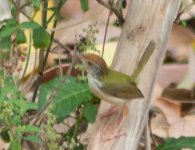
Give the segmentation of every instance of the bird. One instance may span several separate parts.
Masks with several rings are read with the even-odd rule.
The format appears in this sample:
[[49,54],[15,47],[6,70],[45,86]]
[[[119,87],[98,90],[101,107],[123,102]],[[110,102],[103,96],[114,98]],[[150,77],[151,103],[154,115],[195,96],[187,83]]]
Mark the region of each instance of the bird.
[[139,62],[137,68],[131,76],[128,75],[118,71],[110,69],[107,65],[104,59],[97,55],[92,53],[88,53],[84,54],[79,53],[78,56],[82,62],[85,68],[87,73],[88,83],[90,89],[94,95],[103,100],[110,103],[114,104],[118,106],[124,106],[128,103],[134,99],[141,98],[145,97],[144,96],[140,89],[138,88],[136,80],[140,73],[143,69],[145,65],[148,61],[155,48],[155,44],[154,41],[151,41],[146,49]]

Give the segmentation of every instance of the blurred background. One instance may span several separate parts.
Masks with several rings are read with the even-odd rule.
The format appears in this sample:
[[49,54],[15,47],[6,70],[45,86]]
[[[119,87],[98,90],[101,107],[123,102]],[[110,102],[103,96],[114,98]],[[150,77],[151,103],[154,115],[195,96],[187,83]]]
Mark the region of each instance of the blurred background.
[[[178,17],[173,26],[167,46],[167,51],[162,65],[159,70],[153,93],[153,98],[152,105],[160,111],[152,110],[151,111],[154,115],[151,119],[151,126],[152,132],[157,140],[164,139],[168,137],[191,136],[195,136],[195,112],[194,114],[195,106],[195,67],[195,2],[191,0],[183,0],[183,4],[181,7]],[[84,13],[80,6],[80,1],[76,0],[68,0],[62,7],[59,14],[60,20],[55,31],[55,37],[56,43],[52,43],[51,51],[48,58],[47,65],[42,81],[43,83],[53,79],[57,75],[59,64],[58,62],[61,58],[62,66],[62,70],[66,71],[68,62],[67,60],[69,55],[66,52],[65,48],[74,49],[74,45],[79,43],[86,34],[90,25],[94,25],[95,30],[99,31],[95,35],[95,46],[98,53],[102,53],[103,44],[106,26],[109,14],[109,10],[93,0],[89,0],[89,10]],[[119,37],[121,32],[121,28],[115,25],[117,20],[116,16],[112,14],[108,26],[108,30],[106,38],[105,49],[103,57],[109,66],[111,66],[112,61]],[[32,96],[33,86],[36,76],[38,66],[36,50],[32,50],[29,61],[29,65],[22,81],[21,89],[26,93],[26,97],[30,99]],[[17,66],[18,69],[15,73],[16,78],[21,78],[25,64],[27,52],[27,44],[20,44],[21,58],[25,57]],[[7,0],[0,0],[0,21],[11,17],[10,11],[11,7]],[[41,23],[41,15],[38,11],[34,19],[39,23]],[[21,15],[20,22],[27,21],[27,18],[23,15]],[[52,26],[53,21],[52,21],[47,30],[49,32],[53,31]],[[32,10],[26,6],[25,11],[28,15]],[[49,1],[49,6],[51,7],[55,4],[54,0]],[[0,150],[7,145],[3,145],[0,139]],[[23,5],[28,2],[27,0],[22,0]],[[124,17],[126,12],[127,8],[123,11]],[[49,17],[53,13],[48,13]],[[26,31],[27,36],[30,33]],[[127,0],[127,7],[129,2]]]

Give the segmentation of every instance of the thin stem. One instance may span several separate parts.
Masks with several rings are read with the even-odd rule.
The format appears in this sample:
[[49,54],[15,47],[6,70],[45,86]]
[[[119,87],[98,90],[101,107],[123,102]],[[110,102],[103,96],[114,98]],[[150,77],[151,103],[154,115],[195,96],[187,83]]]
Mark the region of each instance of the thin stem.
[[114,5],[110,6],[111,5],[103,0],[96,0],[96,1],[105,7],[114,12],[114,13],[117,17],[119,20],[121,24],[123,24],[125,20],[124,19],[122,12],[117,9],[117,8],[118,7],[113,4]]
[[109,13],[106,26],[104,38],[103,45],[102,54],[102,58],[104,54],[105,45],[106,39],[108,28],[109,23],[111,15],[111,11],[110,9]]
[[47,21],[47,24],[49,24],[51,20],[55,17],[55,13],[53,13]]
[[[64,78],[61,83],[58,87],[56,87],[52,90],[47,102],[45,104],[39,111],[40,112],[38,112],[34,115],[28,118],[30,118],[30,120],[35,118],[41,115],[48,107],[52,102],[53,98],[56,94],[58,90],[60,90],[61,87],[64,83],[66,79],[67,78]],[[75,46],[73,53],[73,58],[71,64],[66,73],[66,76],[64,77],[66,77],[71,74],[71,72],[76,61],[76,48]]]
[[62,61],[61,60],[61,53],[62,52],[58,51],[58,60],[59,66],[59,70],[60,74],[59,72],[60,76],[63,76]]
[[[54,28],[47,30],[50,32],[55,31],[64,30],[72,27],[83,23],[87,21],[88,17],[87,19],[85,19],[79,22],[75,23],[65,26],[63,26],[58,28]],[[90,16],[89,18],[91,18]]]
[[[40,84],[43,74],[44,69],[48,58],[52,43],[54,36],[55,32],[54,30],[51,34],[51,41],[49,46],[46,51],[45,57],[44,58],[42,67],[37,78],[36,84],[35,85],[35,89],[33,95],[32,101],[35,102],[35,101],[38,91]],[[55,20],[54,25],[53,23],[53,28],[56,28],[58,20]],[[62,4],[62,0],[60,0],[58,7],[59,10]]]
[[19,11],[28,19],[28,20],[33,21],[30,16],[29,16],[22,10]]
[[33,3],[29,2],[24,3],[22,6],[21,4],[20,10],[22,10],[26,7],[31,5]]
[[158,145],[158,143],[156,141],[154,136],[152,132],[151,123],[151,119],[149,119],[148,123],[148,127],[150,132],[150,136],[156,148]]
[[[35,102],[37,94],[39,88],[40,82],[41,81],[44,69],[44,64],[45,66],[44,61],[45,61],[44,58],[44,51],[45,51],[44,49],[40,49],[39,52],[39,62],[38,73],[37,80],[35,82],[35,89],[33,95],[32,102]],[[42,7],[42,24],[43,28],[45,28],[46,30],[47,26],[47,14],[48,2],[46,1],[44,1]],[[50,45],[49,48],[50,50]],[[52,43],[51,41],[50,43]]]
[[62,48],[70,53],[73,51],[68,47],[67,46],[62,44],[61,42],[60,44],[60,41],[54,38],[53,41],[55,43],[56,43]]
[[150,137],[150,131],[148,125],[149,124],[147,124],[144,130],[144,134],[145,148],[147,150],[151,150],[151,146]]
[[71,142],[77,140],[77,136],[79,127],[83,118],[83,114],[81,110],[81,113],[79,110],[77,113],[76,111],[77,117],[75,117],[79,119],[76,119],[76,121],[73,133],[72,138],[70,139],[70,143],[69,147],[70,145],[69,149],[72,150],[73,149],[75,145],[73,144],[76,144]]
[[21,78],[20,83],[21,85],[21,82],[23,79],[26,73],[29,61],[31,49],[31,42],[32,38],[31,35],[31,31],[29,36],[30,38],[29,42],[30,42],[28,50],[27,58],[25,67]]

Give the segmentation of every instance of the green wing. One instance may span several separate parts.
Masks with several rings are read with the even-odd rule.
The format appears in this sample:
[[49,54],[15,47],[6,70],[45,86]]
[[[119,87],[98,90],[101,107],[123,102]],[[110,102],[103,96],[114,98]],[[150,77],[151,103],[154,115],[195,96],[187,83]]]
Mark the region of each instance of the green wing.
[[142,98],[143,96],[142,92],[137,88],[136,83],[131,77],[122,73],[115,71],[110,71],[107,75],[103,76],[102,79],[104,82],[103,86],[100,87],[103,91],[110,95],[120,98],[124,99],[128,99],[129,100],[135,98]]

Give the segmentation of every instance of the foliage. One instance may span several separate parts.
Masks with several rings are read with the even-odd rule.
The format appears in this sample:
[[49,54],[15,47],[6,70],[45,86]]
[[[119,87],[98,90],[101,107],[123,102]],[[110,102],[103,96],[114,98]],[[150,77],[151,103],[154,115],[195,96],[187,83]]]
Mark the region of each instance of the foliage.
[[51,104],[48,109],[45,113],[45,114],[48,118],[47,123],[42,125],[42,129],[45,133],[45,141],[48,141],[46,142],[47,148],[48,146],[50,150],[54,150],[59,149],[60,146],[58,144],[58,140],[60,139],[60,135],[58,135],[53,127],[53,124],[56,124],[56,116],[51,113],[52,109],[53,111],[53,107]]
[[[70,149],[83,149],[84,147],[78,139],[80,125],[85,122],[90,123],[94,122],[97,112],[97,108],[93,103],[95,98],[89,89],[82,65],[78,66],[82,71],[82,76],[70,77],[65,76],[64,79],[56,77],[56,78],[42,85],[39,92],[38,103],[33,101],[27,100],[20,90],[20,82],[13,75],[13,70],[16,70],[16,66],[20,53],[14,53],[16,49],[18,50],[20,44],[27,44],[29,48],[33,45],[35,49],[41,49],[41,51],[50,50],[51,41],[53,40],[52,33],[50,34],[47,30],[47,25],[53,20],[58,21],[60,18],[60,9],[62,5],[66,3],[67,0],[62,0],[56,1],[56,5],[51,8],[44,7],[44,2],[39,0],[31,0],[25,6],[33,9],[32,14],[28,15],[24,14],[29,20],[21,23],[18,19],[20,14],[18,11],[25,13],[22,6],[19,8],[13,1],[9,1],[11,6],[11,10],[12,17],[0,22],[0,59],[1,59],[11,66],[3,67],[7,65],[1,64],[0,65],[0,136],[3,141],[10,143],[9,148],[10,150],[14,149],[21,150],[24,142],[28,145],[33,145],[40,148],[53,150],[60,149],[64,149],[64,146]],[[89,25],[88,29],[84,31],[86,40],[77,46],[79,50],[90,49],[95,49],[95,37],[97,32],[95,24]],[[69,127],[65,133],[58,133],[53,126],[64,122],[64,120],[68,119],[72,114],[75,115],[73,126]],[[53,15],[49,18],[46,17],[42,19],[42,25],[34,20],[34,17],[38,10],[41,10],[42,5],[43,7],[42,13],[52,11]],[[89,4],[88,0],[80,0],[81,8],[85,13],[89,8]],[[27,37],[26,31],[30,31],[29,37]],[[45,58],[40,58],[40,61],[44,61]]]
[[95,45],[96,39],[96,34],[98,33],[98,29],[96,27],[98,22],[93,20],[92,23],[93,24],[89,24],[87,29],[83,29],[84,35],[85,36],[81,36],[79,45],[78,46],[79,50],[83,52],[92,51],[100,52],[96,49]]
[[[42,27],[37,28],[33,29],[33,44],[35,48],[48,48],[50,44],[50,36],[48,32]],[[42,40],[43,39],[45,40]]]
[[[84,82],[80,82],[75,79],[77,78],[69,77],[68,77],[65,82],[61,81],[64,80],[60,78],[56,78],[51,81],[46,83],[47,84],[43,84],[40,89],[39,99],[40,99],[38,103],[40,109],[45,105],[47,97],[51,94],[53,88],[55,88],[57,89],[57,93],[55,97],[53,97],[52,102],[52,103],[54,107],[52,113],[57,116],[59,120],[64,120],[64,118],[68,116],[68,114],[74,110],[79,106],[84,103],[90,103],[93,99],[94,97],[90,91],[90,90],[86,81]],[[91,114],[87,114],[85,115],[89,115]]]
[[89,8],[89,4],[88,0],[80,0],[81,7],[84,12],[86,12]]
[[33,44],[35,48],[46,48],[49,46],[50,42],[50,36],[48,32],[42,27],[40,26],[36,23],[31,21],[22,23],[21,26],[14,18],[10,18],[12,19],[4,20],[5,24],[6,25],[2,26],[0,34],[0,39],[2,42],[2,43],[2,44],[0,43],[0,47],[2,48],[6,48],[6,47],[2,45],[6,38],[7,39],[9,39],[9,44],[5,44],[8,45],[10,45],[11,41],[11,35],[15,33],[16,33],[16,40],[17,44],[27,43],[26,42],[26,37],[23,30],[26,28],[32,29],[33,33]]
[[[1,69],[1,73],[2,72],[0,77],[1,81],[0,102],[0,126],[4,126],[1,132],[1,137],[4,141],[9,142],[10,142],[10,149],[14,149],[17,147],[18,150],[22,149],[21,146],[21,140],[28,140],[37,139],[35,140],[40,141],[39,137],[34,135],[34,133],[39,132],[40,128],[34,125],[26,124],[22,121],[22,120],[25,115],[27,111],[33,110],[37,110],[38,108],[37,104],[35,103],[29,102],[25,100],[21,93],[19,93],[17,85],[14,82],[11,76],[5,75],[5,78],[3,75],[4,73]],[[28,139],[28,134],[33,138]]]
[[93,123],[95,120],[97,112],[97,107],[91,104],[91,103],[87,103],[84,105],[83,114],[86,118],[88,122]]
[[168,139],[162,144],[157,147],[156,150],[181,150],[185,148],[186,149],[195,149],[195,137],[181,137],[177,139],[175,138],[170,138]]

